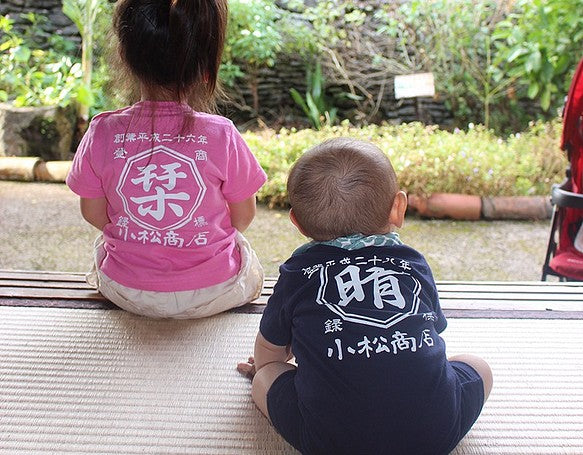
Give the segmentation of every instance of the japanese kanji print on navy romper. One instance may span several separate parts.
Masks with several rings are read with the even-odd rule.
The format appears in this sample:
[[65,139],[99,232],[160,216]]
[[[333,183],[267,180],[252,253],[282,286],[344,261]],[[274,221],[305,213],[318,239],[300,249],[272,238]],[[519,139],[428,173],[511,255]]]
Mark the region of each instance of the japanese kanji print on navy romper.
[[[380,454],[384,453],[433,454],[446,453],[453,448],[477,418],[483,402],[482,381],[471,368],[475,383],[473,397],[466,396],[455,364],[447,362],[444,341],[438,334],[446,328],[446,320],[440,307],[436,287],[428,265],[421,254],[399,242],[391,246],[372,246],[351,250],[324,244],[313,244],[297,252],[280,269],[281,275],[262,318],[260,331],[269,342],[282,346],[290,343],[298,365],[297,371],[283,374],[295,377],[291,386],[278,385],[278,377],[268,395],[268,407],[274,426],[299,449],[306,453]],[[281,400],[269,394],[288,393],[276,389],[289,386],[297,392],[297,409],[300,425],[290,422],[283,395]]]

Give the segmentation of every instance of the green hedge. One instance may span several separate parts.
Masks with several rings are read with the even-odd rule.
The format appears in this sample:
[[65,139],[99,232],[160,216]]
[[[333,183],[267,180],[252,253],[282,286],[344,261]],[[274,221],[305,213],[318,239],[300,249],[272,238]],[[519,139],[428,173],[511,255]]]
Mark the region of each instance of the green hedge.
[[437,192],[460,193],[484,196],[549,195],[551,185],[562,180],[567,163],[564,153],[558,148],[561,126],[559,121],[545,123],[539,122],[531,124],[526,132],[502,139],[483,127],[470,127],[467,132],[459,131],[450,132],[416,123],[395,126],[391,125],[372,125],[361,128],[352,127],[347,124],[325,128],[319,131],[309,130],[267,130],[243,133],[244,137],[268,175],[268,181],[258,194],[259,200],[273,207],[283,207],[287,205],[286,182],[288,171],[296,159],[308,148],[328,138],[347,136],[369,141],[376,144],[389,156],[398,175],[401,186],[410,194],[427,195]]

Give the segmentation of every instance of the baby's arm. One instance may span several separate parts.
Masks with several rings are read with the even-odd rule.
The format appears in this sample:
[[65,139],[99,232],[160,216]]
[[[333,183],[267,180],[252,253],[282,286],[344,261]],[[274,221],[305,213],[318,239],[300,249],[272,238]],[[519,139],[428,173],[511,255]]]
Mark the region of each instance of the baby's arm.
[[249,198],[243,201],[235,203],[228,203],[230,213],[231,223],[239,232],[245,231],[254,219],[256,212],[256,205],[255,194]]
[[[254,356],[249,357],[248,361],[239,363],[237,366],[238,371],[252,380],[255,375],[256,371],[269,363],[278,362],[287,362],[294,356],[291,352],[291,346],[279,346],[269,343],[259,332],[256,338]],[[258,356],[259,362],[255,361]]]
[[273,383],[280,375],[289,370],[295,369],[294,365],[288,363],[292,356],[290,346],[281,346],[275,345],[266,340],[260,332],[259,332],[256,338],[254,354],[254,358],[250,358],[248,363],[238,364],[238,370],[243,374],[253,377],[252,394],[253,399],[257,406],[264,415],[269,418],[267,406],[267,394]]
[[257,372],[266,365],[275,362],[280,362],[284,363],[290,360],[292,356],[291,351],[291,346],[281,346],[275,345],[266,340],[260,332],[259,332],[256,337],[254,353],[254,364]]
[[110,222],[107,213],[107,203],[106,198],[81,198],[80,203],[80,209],[84,219],[99,230],[103,230],[103,227]]

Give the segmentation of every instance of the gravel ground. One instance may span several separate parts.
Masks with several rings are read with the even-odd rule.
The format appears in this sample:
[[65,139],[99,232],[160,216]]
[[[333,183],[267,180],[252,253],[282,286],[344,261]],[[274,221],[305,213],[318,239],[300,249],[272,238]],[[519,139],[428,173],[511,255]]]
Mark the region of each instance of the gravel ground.
[[[444,220],[424,220],[408,217],[400,234],[405,242],[424,253],[437,280],[470,280],[539,281],[545,253],[550,222],[498,221],[465,222]],[[77,198],[64,184],[29,183],[0,181],[0,269],[32,270],[87,271],[91,264],[91,247],[97,231],[83,220],[79,212]],[[305,240],[288,221],[286,212],[270,210],[260,206],[255,221],[246,234],[264,265],[267,275],[276,276],[278,264],[285,260],[293,250]]]

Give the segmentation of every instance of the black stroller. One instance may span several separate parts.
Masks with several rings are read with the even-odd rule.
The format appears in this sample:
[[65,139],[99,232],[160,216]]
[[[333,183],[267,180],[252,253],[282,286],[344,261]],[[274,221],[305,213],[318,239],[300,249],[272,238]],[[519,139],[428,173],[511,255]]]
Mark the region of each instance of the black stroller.
[[554,206],[550,234],[545,261],[542,272],[543,282],[550,275],[559,277],[560,281],[583,281],[583,229],[582,225],[583,217],[583,58],[579,63],[570,87],[563,115],[563,127],[561,147],[566,152],[570,163],[565,181],[559,185],[553,185],[551,199]]

